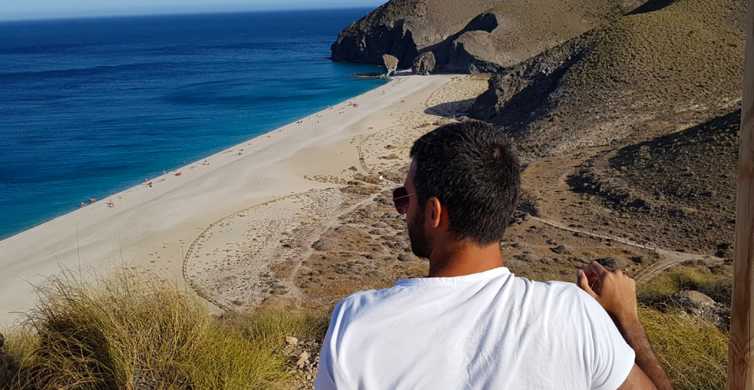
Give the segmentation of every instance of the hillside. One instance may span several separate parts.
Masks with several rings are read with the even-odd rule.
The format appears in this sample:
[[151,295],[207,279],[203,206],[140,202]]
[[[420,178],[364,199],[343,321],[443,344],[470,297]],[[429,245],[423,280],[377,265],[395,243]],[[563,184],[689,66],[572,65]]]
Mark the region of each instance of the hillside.
[[417,53],[431,50],[438,59],[438,65],[445,70],[465,72],[490,71],[500,71],[604,23],[639,5],[638,0],[511,0],[507,1],[475,0],[460,2],[441,0],[392,0],[352,24],[342,31],[332,46],[332,59],[340,61],[381,64],[381,55],[387,53],[398,57],[402,67],[409,67]]
[[627,145],[589,159],[567,179],[574,192],[582,193],[603,206],[632,216],[612,224],[629,236],[636,231],[649,236],[655,244],[678,249],[712,254],[732,260],[733,240],[735,224],[736,169],[738,152],[738,133],[740,118],[740,110],[678,132],[639,143]]
[[[577,146],[607,145],[633,135],[640,138],[661,135],[710,118],[729,108],[740,98],[743,61],[743,44],[742,19],[745,2],[738,0],[679,0],[661,8],[644,7],[650,10],[627,15],[605,27],[579,37],[532,59],[515,69],[495,75],[486,94],[478,99],[472,111],[477,118],[497,122],[519,137],[525,148],[537,154],[562,152]],[[515,104],[522,93],[538,97],[528,101],[528,105]],[[531,72],[530,69],[542,68],[543,64],[552,64],[542,72]],[[521,94],[500,93],[513,89]]]

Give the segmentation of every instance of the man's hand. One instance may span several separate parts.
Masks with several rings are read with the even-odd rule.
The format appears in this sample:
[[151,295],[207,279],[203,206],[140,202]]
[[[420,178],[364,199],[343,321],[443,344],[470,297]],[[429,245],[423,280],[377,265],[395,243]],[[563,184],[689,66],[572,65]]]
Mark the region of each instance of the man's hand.
[[638,321],[636,285],[634,280],[619,270],[615,271],[606,270],[600,263],[594,262],[582,270],[578,271],[578,286],[598,301],[605,310],[619,323],[624,323]]
[[626,341],[634,350],[636,354],[636,364],[639,369],[634,368],[620,390],[639,389],[650,389],[654,387],[661,390],[672,390],[672,385],[666,374],[655,357],[638,316],[636,286],[635,281],[621,271],[609,271],[595,261],[584,269],[578,271],[578,286],[599,302],[606,312],[610,314]]

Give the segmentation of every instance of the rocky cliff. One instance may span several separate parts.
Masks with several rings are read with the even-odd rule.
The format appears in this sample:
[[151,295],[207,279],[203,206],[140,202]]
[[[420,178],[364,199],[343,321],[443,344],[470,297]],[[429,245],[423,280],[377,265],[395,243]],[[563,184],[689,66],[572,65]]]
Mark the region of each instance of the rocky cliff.
[[605,23],[638,6],[641,0],[469,0],[465,1],[441,0],[391,0],[352,24],[342,31],[332,46],[332,58],[337,61],[380,64],[382,54],[391,54],[399,58],[402,68],[409,68],[419,52],[432,51],[441,70],[463,72],[477,72],[500,71]]

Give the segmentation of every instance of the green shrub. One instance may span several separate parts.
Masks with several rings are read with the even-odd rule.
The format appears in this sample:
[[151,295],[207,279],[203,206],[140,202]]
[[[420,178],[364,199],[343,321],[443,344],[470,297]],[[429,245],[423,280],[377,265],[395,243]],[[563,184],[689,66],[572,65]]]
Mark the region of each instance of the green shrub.
[[695,290],[703,293],[727,307],[729,307],[732,290],[732,277],[725,275],[720,275],[704,270],[692,267],[677,267],[672,270],[662,273],[639,288],[639,299],[643,304],[651,306],[666,305],[670,300],[672,295],[683,290]]

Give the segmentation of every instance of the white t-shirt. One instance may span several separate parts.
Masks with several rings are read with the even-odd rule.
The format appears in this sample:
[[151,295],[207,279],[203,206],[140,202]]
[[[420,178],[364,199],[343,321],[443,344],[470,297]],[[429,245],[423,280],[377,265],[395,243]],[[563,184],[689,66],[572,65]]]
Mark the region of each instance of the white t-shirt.
[[392,288],[359,292],[343,300],[335,307],[321,351],[319,370],[315,385],[317,390],[344,389],[392,390],[397,389],[576,389],[615,390],[624,382],[633,366],[635,355],[602,307],[574,284],[558,282],[542,283],[516,277],[504,266],[484,272],[458,277],[421,278],[401,280]]

